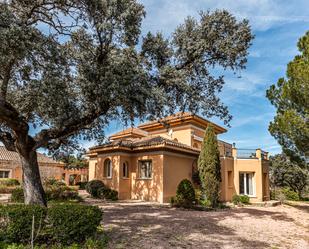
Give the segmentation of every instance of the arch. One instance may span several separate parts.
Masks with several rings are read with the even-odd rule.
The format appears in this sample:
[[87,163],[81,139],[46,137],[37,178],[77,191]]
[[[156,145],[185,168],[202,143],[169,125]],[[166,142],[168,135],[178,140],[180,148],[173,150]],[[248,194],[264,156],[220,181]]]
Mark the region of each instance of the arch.
[[123,161],[122,168],[122,178],[129,178],[129,165],[127,161],[125,161],[124,163]]
[[178,139],[176,138],[175,137],[173,141],[178,142]]
[[112,178],[112,162],[108,157],[104,162],[103,176],[106,178]]

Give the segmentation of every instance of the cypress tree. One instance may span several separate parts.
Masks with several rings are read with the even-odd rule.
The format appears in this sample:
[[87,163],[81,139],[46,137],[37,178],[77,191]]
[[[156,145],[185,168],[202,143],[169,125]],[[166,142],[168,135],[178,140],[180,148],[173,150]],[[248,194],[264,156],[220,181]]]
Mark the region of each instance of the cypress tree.
[[199,177],[200,177],[203,196],[211,202],[212,207],[216,207],[218,203],[220,191],[221,173],[220,156],[218,148],[218,144],[216,135],[212,126],[208,126],[205,132],[201,151],[199,156],[198,163]]

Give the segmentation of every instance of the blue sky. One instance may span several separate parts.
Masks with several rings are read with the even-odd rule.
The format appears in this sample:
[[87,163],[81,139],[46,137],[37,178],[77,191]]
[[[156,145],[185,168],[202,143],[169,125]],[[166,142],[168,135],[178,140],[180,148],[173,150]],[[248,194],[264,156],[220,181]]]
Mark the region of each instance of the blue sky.
[[[280,152],[281,148],[268,132],[268,126],[275,114],[275,110],[265,96],[265,92],[271,84],[276,83],[278,78],[285,76],[286,64],[298,53],[296,45],[299,38],[309,30],[309,1],[257,0],[197,0],[193,1],[187,0],[141,0],[145,7],[147,15],[143,23],[143,35],[149,30],[153,32],[160,31],[167,37],[171,34],[177,25],[181,24],[188,15],[197,17],[200,10],[226,9],[232,13],[239,19],[244,18],[248,19],[255,35],[248,60],[247,69],[241,72],[241,79],[227,74],[225,78],[226,83],[221,94],[223,102],[228,106],[233,118],[231,126],[226,134],[220,135],[220,139],[230,142],[235,142],[238,148],[261,148],[274,154]],[[121,124],[114,122],[106,130],[107,135],[124,128]],[[212,120],[222,125],[221,120],[213,119]]]

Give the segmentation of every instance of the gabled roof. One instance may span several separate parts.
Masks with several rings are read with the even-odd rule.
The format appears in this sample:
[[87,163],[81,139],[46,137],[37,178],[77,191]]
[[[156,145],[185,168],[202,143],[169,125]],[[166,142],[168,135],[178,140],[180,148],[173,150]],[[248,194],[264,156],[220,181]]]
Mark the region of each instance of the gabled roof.
[[198,115],[188,112],[179,112],[161,119],[144,123],[138,126],[138,128],[142,129],[149,132],[152,131],[164,128],[166,128],[166,126],[174,126],[189,123],[193,124],[201,128],[206,129],[207,125],[211,125],[215,128],[214,129],[217,134],[223,133],[227,131],[226,129],[216,124],[209,121],[209,120],[205,119]]
[[197,153],[199,153],[199,150],[182,143],[162,137],[163,136],[149,136],[143,138],[128,140],[123,140],[125,139],[111,141],[102,145],[96,146],[89,149],[90,150],[88,154],[103,151],[118,149],[123,148],[121,149],[126,149],[127,151],[131,151],[142,150],[146,148],[150,148],[151,147],[152,149],[159,145],[160,148],[164,147],[168,147],[172,150],[181,150],[196,154]]
[[[0,162],[1,160],[6,161],[10,161],[19,162],[21,161],[19,156],[17,152],[9,151],[3,146],[0,146]],[[40,153],[37,153],[38,164],[39,163],[44,163],[59,164],[63,164],[60,162],[56,161],[50,157],[48,157]]]
[[141,129],[133,127],[132,127],[124,130],[111,135],[109,138],[112,140],[118,139],[121,138],[129,137],[136,138],[144,137],[148,135],[149,134],[145,131]]

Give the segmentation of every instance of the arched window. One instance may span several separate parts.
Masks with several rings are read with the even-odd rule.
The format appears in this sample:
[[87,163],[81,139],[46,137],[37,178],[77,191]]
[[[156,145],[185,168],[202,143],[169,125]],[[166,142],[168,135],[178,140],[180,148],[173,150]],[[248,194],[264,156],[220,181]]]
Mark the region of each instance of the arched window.
[[124,162],[122,166],[122,177],[125,178],[129,178],[129,167],[128,162]]
[[112,163],[110,159],[106,159],[104,162],[104,169],[103,176],[107,178],[111,178],[112,176]]

